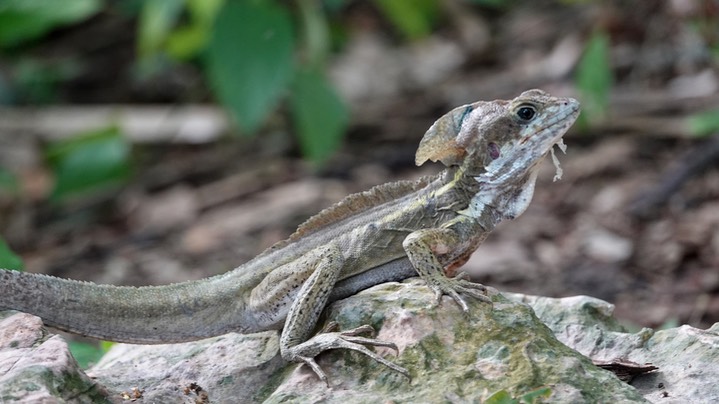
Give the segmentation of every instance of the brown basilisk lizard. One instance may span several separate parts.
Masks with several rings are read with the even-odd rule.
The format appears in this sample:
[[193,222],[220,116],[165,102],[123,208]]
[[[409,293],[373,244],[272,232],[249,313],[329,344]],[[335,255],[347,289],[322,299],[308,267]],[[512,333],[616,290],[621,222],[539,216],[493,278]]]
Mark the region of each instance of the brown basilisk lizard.
[[366,345],[396,348],[394,344],[359,335],[372,329],[368,326],[339,332],[329,330],[312,335],[322,311],[331,302],[382,282],[401,280],[419,274],[439,298],[448,294],[465,312],[469,310],[463,295],[489,302],[485,287],[458,276],[451,278],[445,275],[463,264],[502,219],[513,219],[525,211],[532,197],[540,161],[554,148],[579,114],[579,103],[571,98],[555,98],[539,90],[529,90],[513,100],[482,101],[458,107],[436,121],[425,134],[416,153],[417,166],[429,160],[440,161],[448,167],[437,176],[385,184],[348,197],[305,222],[290,238],[277,244],[250,261],[225,274],[200,280],[160,286],[129,287],[93,284],[37,274],[0,270],[0,308],[18,310],[40,316],[46,324],[85,336],[130,343],[168,343],[195,340],[231,332],[249,333],[274,329],[281,330],[280,349],[283,359],[308,364],[325,383],[328,379],[313,358],[323,351],[338,348],[354,349],[407,376],[408,371],[368,349]]

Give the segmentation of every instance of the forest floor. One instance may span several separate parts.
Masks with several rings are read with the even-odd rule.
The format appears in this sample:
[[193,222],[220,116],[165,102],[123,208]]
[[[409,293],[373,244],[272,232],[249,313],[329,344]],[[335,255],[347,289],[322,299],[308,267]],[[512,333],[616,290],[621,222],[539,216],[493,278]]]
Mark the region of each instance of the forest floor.
[[[343,147],[319,170],[299,158],[296,144],[280,118],[272,117],[266,131],[253,139],[225,137],[198,144],[175,142],[137,142],[133,147],[137,166],[132,181],[119,190],[57,206],[44,201],[52,182],[37,149],[44,142],[42,134],[22,138],[0,131],[0,145],[15,157],[24,183],[22,197],[0,198],[0,230],[30,271],[104,283],[134,285],[159,284],[206,277],[232,269],[293,232],[299,223],[345,196],[384,182],[417,177],[439,171],[439,164],[414,167],[414,151],[424,131],[445,111],[469,101],[511,98],[530,88],[541,88],[555,95],[577,95],[570,78],[589,32],[600,23],[613,36],[612,63],[616,75],[606,116],[583,130],[575,127],[566,137],[567,155],[558,155],[565,175],[553,183],[554,167],[545,161],[531,206],[519,219],[501,224],[464,267],[475,280],[501,290],[549,296],[590,295],[616,304],[616,316],[632,327],[663,327],[687,323],[704,329],[719,320],[719,143],[715,137],[690,137],[686,121],[691,115],[719,107],[717,60],[698,55],[687,45],[685,19],[668,6],[654,7],[643,2],[634,11],[596,5],[569,14],[558,7],[541,11],[525,5],[490,20],[473,13],[455,13],[448,28],[414,45],[386,39],[385,27],[371,24],[377,17],[358,6],[346,18],[357,26],[354,37],[333,63],[329,72],[351,109],[351,124]],[[94,104],[125,103],[139,108],[168,98],[177,105],[180,97],[143,93],[141,87],[96,76],[93,81],[67,86],[67,102],[92,108]],[[64,49],[78,37],[71,31],[39,52]],[[121,43],[111,56],[122,69],[131,41]],[[197,72],[172,71],[195,84]],[[99,58],[98,69],[113,62]]]

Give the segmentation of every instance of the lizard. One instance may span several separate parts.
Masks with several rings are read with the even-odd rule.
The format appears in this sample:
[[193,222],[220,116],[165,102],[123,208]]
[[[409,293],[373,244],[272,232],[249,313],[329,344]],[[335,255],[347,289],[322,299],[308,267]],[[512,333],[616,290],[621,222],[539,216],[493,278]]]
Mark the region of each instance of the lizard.
[[492,304],[485,286],[469,281],[463,273],[451,278],[502,219],[513,219],[523,213],[532,199],[540,163],[555,145],[563,146],[562,137],[579,115],[579,103],[571,98],[554,97],[540,90],[528,90],[511,100],[480,101],[458,107],[438,119],[425,133],[416,152],[415,164],[439,161],[447,167],[437,175],[379,185],[367,191],[350,196],[307,220],[287,240],[277,243],[258,256],[228,272],[208,278],[165,285],[140,287],[103,285],[19,271],[0,270],[0,309],[17,310],[39,316],[46,325],[81,335],[111,341],[140,344],[177,343],[237,332],[246,334],[268,330],[280,330],[280,356],[286,360],[308,365],[329,387],[328,377],[314,359],[321,352],[332,349],[355,350],[408,377],[409,371],[369,349],[372,345],[397,349],[396,344],[362,335],[375,332],[368,324],[344,332],[329,328],[314,333],[322,312],[329,303],[377,284],[419,275],[433,291],[438,305],[443,295],[449,295],[465,313],[469,311],[465,296]]

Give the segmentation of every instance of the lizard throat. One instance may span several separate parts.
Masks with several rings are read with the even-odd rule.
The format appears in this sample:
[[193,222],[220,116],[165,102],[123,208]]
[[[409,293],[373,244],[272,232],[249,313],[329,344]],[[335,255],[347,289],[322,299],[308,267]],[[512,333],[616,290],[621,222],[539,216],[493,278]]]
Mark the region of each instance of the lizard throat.
[[[471,217],[479,221],[486,228],[492,228],[505,219],[513,219],[521,215],[528,207],[532,199],[538,172],[538,166],[534,166],[525,177],[512,182],[494,183],[481,183],[479,192],[475,193],[471,199],[467,208],[457,213]],[[482,179],[477,176],[477,180]]]

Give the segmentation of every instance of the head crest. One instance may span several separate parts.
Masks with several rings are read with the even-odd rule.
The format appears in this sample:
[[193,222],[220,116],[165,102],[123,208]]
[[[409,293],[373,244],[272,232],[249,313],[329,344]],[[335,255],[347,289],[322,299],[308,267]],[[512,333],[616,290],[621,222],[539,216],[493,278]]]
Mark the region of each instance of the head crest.
[[459,164],[464,156],[465,150],[462,146],[457,143],[457,137],[461,131],[462,125],[466,118],[474,109],[480,103],[474,103],[461,106],[452,110],[437,120],[428,130],[423,137],[416,153],[415,163],[419,166],[428,160],[435,162],[439,160],[446,166],[455,165]]

